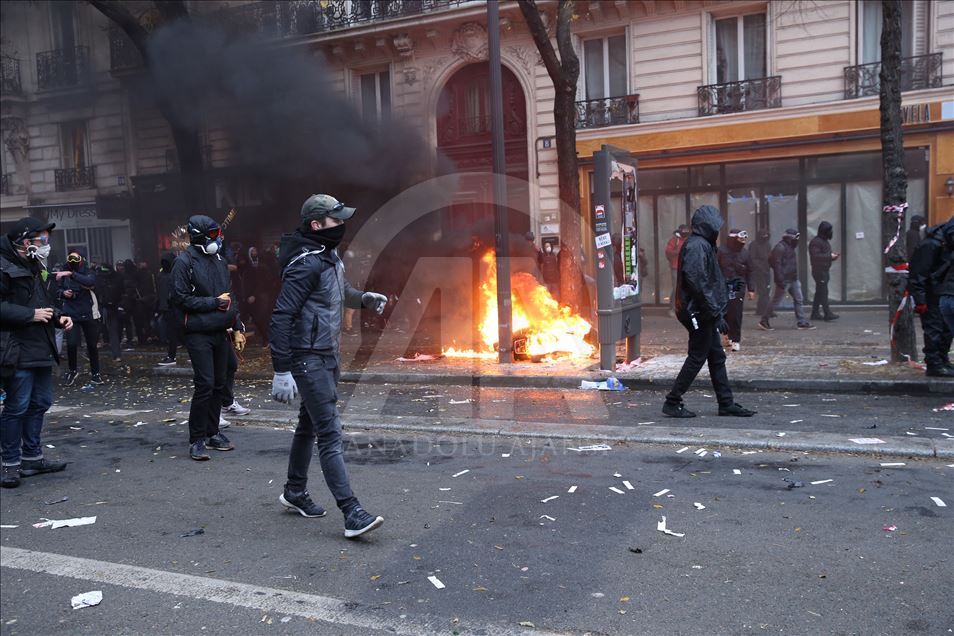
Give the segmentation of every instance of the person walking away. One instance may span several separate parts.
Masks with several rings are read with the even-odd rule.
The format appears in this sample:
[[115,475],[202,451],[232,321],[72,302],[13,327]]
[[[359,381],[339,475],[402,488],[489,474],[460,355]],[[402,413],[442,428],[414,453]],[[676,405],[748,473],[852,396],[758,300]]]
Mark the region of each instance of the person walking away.
[[166,347],[166,355],[157,365],[162,366],[175,366],[179,341],[181,337],[179,324],[176,318],[176,311],[171,304],[170,300],[173,289],[172,269],[174,258],[172,254],[167,254],[160,259],[160,270],[157,277],[157,309],[161,338]]
[[171,299],[172,305],[180,312],[185,344],[191,358],[194,375],[194,391],[189,414],[189,432],[190,458],[199,461],[211,459],[206,450],[231,451],[234,447],[227,437],[218,430],[230,348],[228,330],[236,326],[239,311],[238,302],[231,297],[231,283],[226,262],[218,252],[221,248],[221,229],[214,220],[204,215],[194,215],[189,219],[187,230],[191,245],[177,257],[172,268],[173,287]]
[[559,302],[560,273],[558,256],[554,251],[554,247],[552,241],[544,241],[544,248],[539,257],[539,266],[544,283],[552,297]]
[[835,320],[840,317],[831,311],[829,303],[829,294],[830,270],[833,262],[839,259],[840,254],[832,252],[830,242],[833,237],[833,228],[830,222],[822,221],[819,225],[817,235],[809,242],[809,252],[811,271],[815,286],[812,308],[811,320],[823,320],[827,322]]
[[41,437],[45,414],[52,404],[52,368],[60,362],[54,339],[54,326],[58,325],[68,332],[72,329],[72,320],[55,309],[53,295],[46,284],[45,262],[50,252],[49,237],[56,225],[34,218],[24,218],[14,223],[8,234],[0,238],[0,375],[4,397],[0,420],[0,487],[18,488],[22,477],[65,470],[66,463],[44,459]]
[[123,282],[123,297],[120,305],[121,329],[121,339],[124,338],[123,349],[129,351],[134,350],[135,335],[134,326],[134,321],[136,317],[137,308],[141,295],[138,289],[138,283],[135,264],[131,259],[126,259],[117,270],[121,274]]
[[756,413],[735,403],[725,367],[726,356],[721,344],[720,333],[725,334],[728,330],[725,318],[727,299],[727,284],[718,263],[716,243],[723,221],[718,209],[704,204],[693,213],[691,234],[684,243],[679,254],[676,296],[676,317],[689,333],[689,340],[687,357],[663,405],[662,412],[671,418],[693,418],[696,414],[685,407],[682,397],[689,388],[704,364],[708,363],[711,381],[716,394],[719,416],[749,417]]
[[674,310],[677,287],[679,257],[682,246],[691,233],[690,227],[685,224],[680,224],[667,243],[665,250],[665,255],[670,264],[671,278],[671,292],[669,298],[670,311]]
[[905,236],[905,244],[908,262],[913,258],[914,252],[919,244],[924,239],[927,226],[924,217],[917,215],[912,215],[910,219],[910,224]]
[[747,288],[751,299],[754,295],[752,291],[750,257],[746,244],[748,233],[744,230],[739,230],[734,228],[729,231],[726,247],[718,252],[718,261],[727,285],[727,304],[726,313],[727,333],[730,349],[735,352],[740,351],[743,310],[745,296]]
[[59,280],[59,292],[63,300],[63,314],[69,316],[73,323],[73,328],[67,334],[67,349],[69,369],[64,379],[64,384],[70,386],[74,384],[78,376],[77,362],[80,334],[85,339],[89,361],[92,384],[100,385],[105,383],[100,373],[98,346],[100,323],[99,301],[94,292],[96,285],[96,275],[89,268],[82,255],[74,251],[67,256],[67,270]]
[[121,359],[120,332],[121,328],[121,321],[119,308],[122,301],[123,287],[122,278],[109,263],[104,263],[94,268],[96,275],[96,295],[99,300],[100,311],[103,315],[103,326],[105,330],[105,336],[104,340],[108,340],[113,361],[118,363]]
[[920,317],[923,334],[923,350],[927,377],[954,377],[954,369],[951,365],[950,352],[952,341],[952,332],[946,323],[940,305],[941,299],[952,294],[949,272],[951,261],[946,249],[947,237],[954,233],[954,217],[945,223],[927,230],[924,240],[918,245],[909,264],[909,292],[915,302],[915,311]]
[[279,503],[305,517],[323,517],[327,512],[310,498],[307,488],[308,472],[316,440],[323,477],[345,519],[345,538],[355,538],[380,526],[385,519],[367,514],[352,491],[344,462],[340,419],[337,410],[342,307],[370,308],[382,313],[388,298],[380,293],[356,291],[344,278],[344,268],[336,250],[345,233],[345,221],[353,216],[355,208],[347,207],[330,195],[313,195],[304,202],[300,212],[301,227],[283,237],[279,257],[282,270],[282,285],[272,314],[270,340],[274,374],[271,395],[277,401],[290,404],[301,391],[299,418],[290,449],[287,478]]
[[769,259],[772,249],[770,238],[770,232],[768,228],[763,228],[758,230],[756,238],[748,247],[750,259],[751,275],[754,290],[757,296],[756,315],[763,316],[766,312],[771,296],[771,267],[769,263]]
[[775,286],[771,301],[758,325],[761,329],[770,331],[775,329],[770,326],[769,318],[774,315],[775,311],[786,292],[790,294],[793,300],[798,330],[808,330],[816,328],[804,317],[803,296],[797,270],[797,256],[795,248],[801,235],[797,230],[789,228],[773,249],[769,259],[773,272]]
[[943,277],[939,279],[939,308],[944,319],[949,333],[954,334],[954,224],[949,224],[944,227],[943,235],[944,241],[943,256],[946,264]]

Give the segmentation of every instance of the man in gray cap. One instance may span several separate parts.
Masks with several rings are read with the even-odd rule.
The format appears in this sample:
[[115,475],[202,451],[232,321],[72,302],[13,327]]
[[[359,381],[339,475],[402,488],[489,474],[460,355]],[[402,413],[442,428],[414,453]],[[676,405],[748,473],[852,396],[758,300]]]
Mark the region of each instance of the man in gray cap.
[[273,310],[269,336],[274,372],[272,398],[288,404],[301,394],[299,418],[290,451],[287,480],[279,503],[305,517],[323,517],[327,512],[310,498],[307,488],[308,471],[316,441],[324,479],[345,519],[345,538],[354,538],[380,526],[385,519],[366,513],[352,492],[344,462],[341,437],[341,426],[337,410],[337,383],[339,379],[339,347],[343,308],[371,308],[381,314],[387,302],[385,295],[355,290],[344,278],[344,267],[336,249],[345,235],[345,223],[356,211],[328,195],[312,195],[302,204],[300,228],[282,237],[279,260],[282,276],[282,286]]

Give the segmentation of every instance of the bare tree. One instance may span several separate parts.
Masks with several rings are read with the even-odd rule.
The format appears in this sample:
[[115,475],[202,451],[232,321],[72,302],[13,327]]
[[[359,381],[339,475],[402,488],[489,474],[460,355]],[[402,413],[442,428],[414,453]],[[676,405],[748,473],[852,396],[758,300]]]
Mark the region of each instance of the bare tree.
[[559,54],[555,50],[541,12],[535,0],[518,0],[519,6],[555,89],[554,110],[559,187],[559,197],[562,202],[560,220],[561,251],[560,268],[561,278],[560,289],[562,302],[576,309],[580,308],[584,291],[581,270],[581,233],[579,177],[576,149],[576,97],[580,66],[571,38],[571,24],[574,8],[574,0],[559,0],[556,17],[556,43]]
[[[886,265],[893,267],[906,263],[905,230],[905,210],[907,206],[907,175],[905,170],[901,105],[901,92],[902,0],[882,0],[883,11],[881,40],[880,97],[880,117],[883,177],[883,199],[882,234],[886,242],[884,250]],[[889,317],[893,324],[891,343],[891,356],[893,362],[903,362],[906,358],[916,359],[916,347],[911,300],[899,311],[906,289],[906,276],[899,274],[887,274]]]
[[[190,214],[205,207],[204,186],[204,164],[201,149],[201,142],[198,130],[182,121],[169,101],[161,95],[157,98],[157,107],[169,125],[175,143],[183,186],[184,201]],[[152,32],[139,22],[125,3],[114,0],[88,0],[89,4],[98,10],[126,34],[141,55],[147,76],[152,76],[154,70],[161,60],[156,59],[149,45]],[[172,22],[191,19],[184,0],[158,0],[153,3],[162,20],[157,29]]]

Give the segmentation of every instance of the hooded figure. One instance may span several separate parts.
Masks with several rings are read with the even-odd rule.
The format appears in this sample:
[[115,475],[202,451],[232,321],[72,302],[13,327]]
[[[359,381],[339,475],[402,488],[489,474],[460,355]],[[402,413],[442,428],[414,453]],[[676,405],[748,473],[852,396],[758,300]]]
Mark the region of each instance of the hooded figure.
[[830,279],[830,270],[833,262],[839,258],[839,254],[832,252],[830,241],[833,237],[833,228],[830,222],[823,221],[819,224],[817,236],[812,239],[809,244],[809,253],[811,268],[811,272],[815,285],[815,290],[813,299],[811,319],[816,320],[832,321],[840,317],[831,311],[829,304],[829,295],[828,286]]
[[719,251],[718,255],[720,267],[726,280],[728,295],[726,317],[730,347],[732,351],[740,351],[742,320],[743,308],[746,289],[752,290],[750,258],[746,245],[748,234],[745,230],[740,230],[733,228],[729,232],[725,248]]
[[915,303],[915,310],[920,316],[923,332],[926,375],[934,377],[954,377],[954,371],[949,358],[952,341],[952,332],[941,309],[941,300],[948,307],[954,294],[954,277],[950,273],[954,265],[952,254],[954,247],[954,217],[945,223],[928,229],[924,239],[918,246],[910,260],[908,288]]
[[755,413],[735,403],[725,367],[725,355],[719,334],[728,330],[724,316],[728,299],[727,286],[718,262],[718,251],[715,245],[723,221],[717,208],[707,205],[695,210],[692,219],[692,231],[679,252],[676,300],[676,317],[689,333],[688,355],[663,406],[663,413],[670,417],[687,418],[696,416],[683,405],[682,396],[689,388],[703,365],[707,363],[719,406],[719,415],[748,417]]
[[910,216],[910,224],[905,236],[905,243],[907,258],[909,262],[913,257],[914,252],[921,241],[925,237],[926,225],[924,217],[917,215]]
[[775,310],[786,293],[792,296],[798,329],[806,330],[815,328],[808,321],[804,315],[803,304],[803,298],[800,281],[798,277],[796,248],[801,234],[795,229],[789,228],[773,249],[769,259],[770,264],[773,270],[775,286],[772,298],[763,315],[758,325],[761,329],[769,331],[773,330],[768,319],[775,314]]

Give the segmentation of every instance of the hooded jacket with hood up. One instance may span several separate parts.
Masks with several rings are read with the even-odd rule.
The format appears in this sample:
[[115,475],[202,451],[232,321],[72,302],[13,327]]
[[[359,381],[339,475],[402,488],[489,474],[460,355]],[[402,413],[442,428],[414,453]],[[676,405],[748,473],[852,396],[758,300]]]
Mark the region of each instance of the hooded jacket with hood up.
[[925,218],[919,215],[912,215],[910,219],[910,224],[905,236],[905,245],[908,262],[913,258],[914,252],[923,238],[920,227],[926,223]]
[[35,308],[54,308],[54,300],[43,280],[43,267],[36,261],[22,259],[7,236],[0,237],[0,326],[2,345],[0,352],[5,374],[13,368],[27,368],[50,367],[60,363],[55,343],[54,324],[60,320],[60,312],[55,309],[53,319],[45,323],[33,321]]
[[715,245],[723,221],[718,209],[704,204],[693,213],[691,224],[692,233],[685,241],[679,253],[678,272],[678,290],[675,301],[676,316],[684,326],[690,324],[692,316],[696,316],[703,322],[714,322],[723,319],[728,299],[726,282],[718,262],[718,251]]
[[[232,294],[228,309],[224,311],[219,309],[218,296],[226,292],[231,293],[231,281],[226,261],[219,253],[207,255],[194,245],[190,246],[177,257],[172,267],[172,289],[170,299],[172,306],[179,310],[181,317],[180,323],[186,333],[208,333],[221,332],[234,327],[243,328],[238,318],[239,310],[238,299]],[[214,222],[210,217],[199,217],[204,219],[210,224]]]
[[817,236],[812,239],[809,244],[809,252],[811,268],[812,273],[820,275],[827,274],[831,267],[833,260],[832,252],[830,241],[833,236],[833,227],[829,222],[824,221],[819,224]]
[[945,234],[954,234],[954,217],[947,222],[928,229],[924,238],[918,246],[909,262],[909,281],[908,288],[917,305],[934,304],[941,295],[954,295],[954,279],[949,274],[954,265],[954,250],[945,244]]
[[781,287],[786,286],[798,280],[797,263],[797,256],[795,248],[797,240],[787,232],[773,249],[769,258],[769,262],[773,270],[775,284]]
[[353,288],[344,278],[344,266],[335,249],[331,249],[299,230],[283,236],[279,252],[279,263],[282,274],[282,286],[272,314],[269,339],[274,371],[278,373],[291,371],[293,353],[315,353],[338,356],[343,307],[358,309],[362,307],[363,292]]
[[718,261],[723,274],[727,282],[733,284],[736,292],[744,292],[743,284],[750,290],[754,288],[751,281],[751,270],[750,255],[745,243],[733,237],[729,236],[723,249],[718,251]]

